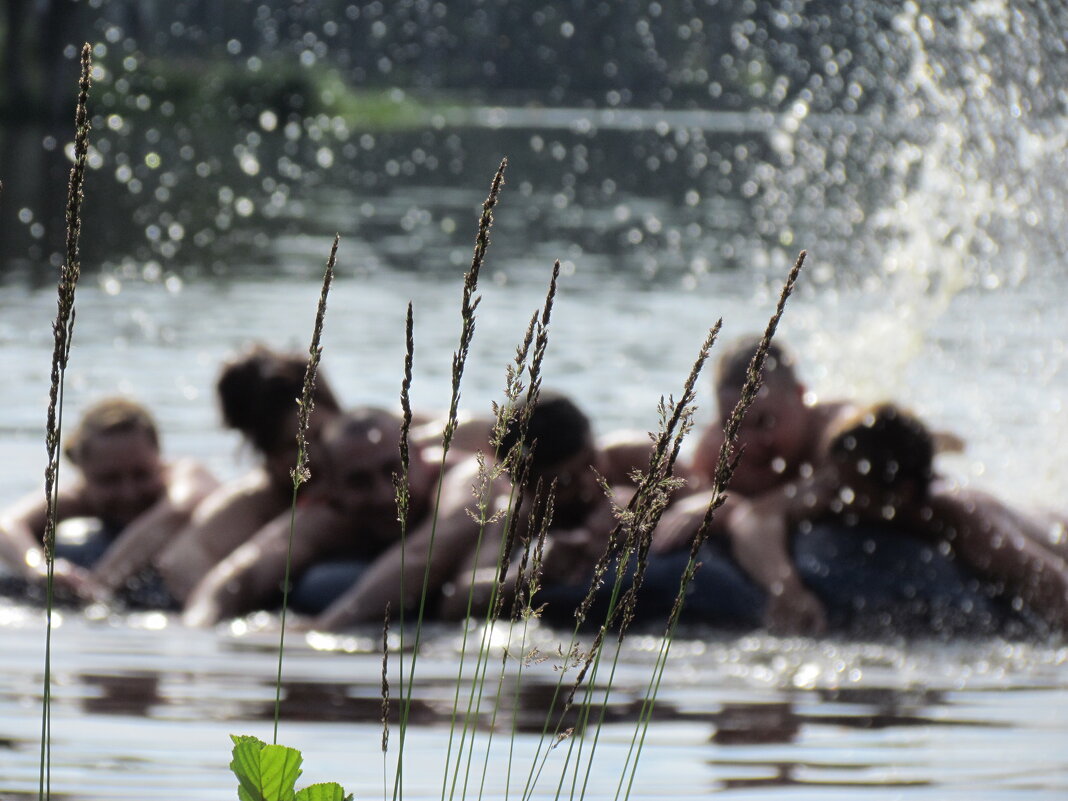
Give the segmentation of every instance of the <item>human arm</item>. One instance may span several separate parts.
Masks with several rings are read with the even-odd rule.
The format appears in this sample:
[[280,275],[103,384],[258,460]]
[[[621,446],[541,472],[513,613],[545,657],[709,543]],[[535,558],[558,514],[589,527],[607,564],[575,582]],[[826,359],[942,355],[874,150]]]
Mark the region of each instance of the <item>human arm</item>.
[[946,539],[962,562],[982,577],[1002,585],[1010,596],[1018,597],[1059,631],[1068,628],[1068,561],[1030,536],[1018,513],[988,494],[938,488],[910,522],[919,533]]
[[826,613],[821,602],[802,582],[790,552],[791,525],[786,515],[762,509],[749,502],[741,502],[731,511],[727,523],[732,552],[739,565],[752,580],[767,593],[764,623],[771,631],[783,633],[820,634],[827,629]]
[[[47,503],[42,493],[25,499],[4,512],[0,520],[0,561],[26,581],[37,583],[44,581],[48,573],[43,546],[47,517]],[[61,558],[54,561],[53,575],[56,586],[65,588],[84,601],[96,600],[106,594],[91,577],[88,571]],[[56,515],[57,522],[74,517],[87,516],[91,511],[77,488],[60,491],[57,496]]]
[[[501,611],[510,611],[520,590],[524,590],[528,599],[536,590],[564,586],[589,585],[596,565],[604,555],[611,534],[618,524],[617,510],[625,507],[634,491],[630,486],[611,488],[611,496],[600,495],[588,504],[584,520],[572,528],[551,527],[546,531],[539,560],[531,552],[524,571],[520,573],[521,554],[512,554],[508,571],[504,579],[499,582],[500,537],[488,539],[499,547],[483,548],[481,560],[473,559],[461,567],[452,583],[454,589],[441,599],[440,616],[447,619],[459,619],[467,614],[469,596],[471,614],[484,614],[496,597],[500,598]],[[520,516],[521,526],[531,519],[525,514]],[[538,550],[535,535],[528,548]]]
[[827,629],[826,613],[821,602],[803,583],[794,563],[790,548],[792,532],[803,520],[821,516],[834,507],[837,494],[837,476],[829,467],[806,479],[792,482],[756,497],[748,499],[737,498],[730,508],[725,510],[723,526],[734,557],[740,566],[767,594],[764,622],[770,630],[785,633],[819,634]]
[[417,609],[425,581],[427,599],[436,596],[474,546],[478,527],[463,508],[439,516],[436,524],[428,521],[411,533],[402,543],[398,543],[380,556],[367,570],[358,582],[315,619],[312,627],[321,630],[339,630],[355,624],[381,620],[387,603],[395,616],[400,609]]
[[[713,500],[713,491],[706,490],[678,500],[666,510],[654,534],[651,548],[653,553],[668,553],[689,548],[704,521],[709,503]],[[723,505],[717,510],[711,522],[708,537],[718,537],[726,535],[726,527],[724,521],[729,513],[741,501],[735,494],[727,493]]]
[[[291,576],[296,575],[334,548],[346,534],[344,522],[336,512],[325,505],[316,504],[296,509],[295,513],[285,512],[264,526],[255,536],[213,567],[191,591],[183,613],[183,623],[192,626],[207,626],[270,605],[281,593],[288,559]],[[290,551],[290,531],[293,545]]]
[[156,566],[168,589],[177,600],[184,602],[195,585],[217,564],[287,508],[287,499],[270,482],[264,470],[257,470],[241,478],[219,487],[197,506],[188,524],[174,535],[156,560]]

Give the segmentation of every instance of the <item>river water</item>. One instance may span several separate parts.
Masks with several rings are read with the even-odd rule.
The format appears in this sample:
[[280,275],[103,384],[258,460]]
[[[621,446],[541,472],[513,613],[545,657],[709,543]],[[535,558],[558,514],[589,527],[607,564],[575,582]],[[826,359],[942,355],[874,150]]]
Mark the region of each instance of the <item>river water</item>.
[[[329,117],[292,123],[260,114],[231,128],[143,123],[133,116],[97,120],[84,238],[86,260],[65,397],[71,414],[105,393],[130,393],[158,413],[168,454],[198,457],[224,478],[246,469],[251,457],[218,425],[211,387],[221,359],[251,340],[307,348],[322,269],[335,230],[343,237],[324,338],[323,368],[346,403],[397,404],[407,301],[415,306],[415,405],[431,412],[446,405],[461,289],[480,204],[500,157],[511,159],[483,281],[477,329],[461,405],[482,413],[499,394],[514,346],[544,292],[554,258],[563,263],[544,384],[572,393],[593,416],[598,432],[655,427],[658,397],[678,392],[707,328],[723,316],[725,338],[761,329],[799,248],[810,257],[781,329],[815,398],[898,399],[968,443],[939,468],[1023,505],[1064,509],[1068,332],[1063,257],[1066,248],[1064,70],[1051,55],[1022,47],[1036,18],[987,2],[948,26],[906,3],[893,25],[913,46],[903,61],[898,104],[851,115],[806,101],[762,113],[729,113],[486,106],[428,120],[424,131],[360,133]],[[950,641],[838,642],[686,631],[677,638],[632,788],[633,798],[839,799],[1059,799],[1068,794],[1068,650],[1062,642]],[[54,636],[52,792],[71,799],[218,798],[232,795],[228,734],[270,735],[276,635],[271,617],[212,632],[188,631],[160,615],[117,617],[95,610],[64,614]],[[54,290],[41,264],[48,192],[19,192],[48,151],[48,130],[4,130],[5,196],[0,231],[0,345],[8,379],[0,385],[0,492],[4,504],[40,488]],[[305,781],[339,780],[360,799],[382,795],[377,634],[371,631],[339,639],[293,635],[287,654],[280,740],[305,750]],[[37,785],[43,633],[40,613],[0,605],[0,799],[32,797]],[[460,631],[435,628],[422,657],[407,751],[406,798],[440,797]],[[589,798],[614,798],[659,640],[635,635],[623,647],[607,722],[589,771]],[[550,660],[527,670],[517,701],[516,766],[525,778],[538,739],[532,728],[556,678]],[[493,743],[484,797],[505,797],[505,731]],[[555,749],[534,797],[554,797],[565,748]],[[537,642],[550,651],[562,636],[542,629]],[[697,421],[711,418],[705,379]],[[482,721],[476,748],[485,748],[489,725]]]

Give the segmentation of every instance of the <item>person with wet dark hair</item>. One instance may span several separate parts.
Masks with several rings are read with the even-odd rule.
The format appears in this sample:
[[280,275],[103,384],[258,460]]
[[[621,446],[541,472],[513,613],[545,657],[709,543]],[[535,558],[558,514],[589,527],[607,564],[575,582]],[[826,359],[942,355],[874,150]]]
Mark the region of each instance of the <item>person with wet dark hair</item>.
[[[398,545],[382,556],[353,588],[314,621],[315,628],[335,630],[357,623],[379,621],[388,602],[395,617],[401,607],[415,611],[425,576],[431,612],[448,620],[465,616],[471,595],[473,615],[482,610],[489,599],[487,578],[497,567],[504,530],[504,511],[514,499],[509,482],[502,476],[485,488],[486,512],[492,518],[482,531],[467,509],[477,502],[471,491],[494,464],[480,466],[474,458],[446,473],[436,522],[429,520],[411,534],[404,546]],[[519,442],[531,465],[521,511],[515,518],[520,526],[528,525],[527,508],[540,481],[543,491],[554,481],[556,486],[552,523],[548,538],[545,582],[589,580],[588,573],[604,548],[604,539],[614,525],[612,507],[599,486],[595,469],[599,461],[589,420],[569,398],[545,390],[529,417],[523,440],[518,422],[525,408],[517,405],[496,456],[500,460]]]
[[[217,393],[222,418],[226,426],[241,433],[245,440],[261,458],[272,485],[279,490],[292,489],[291,470],[296,460],[296,400],[302,393],[308,358],[306,354],[278,352],[256,343],[245,353],[224,365],[217,382]],[[319,423],[339,412],[341,407],[321,371],[312,394]]]
[[[917,599],[968,613],[979,626],[999,624],[1010,608],[1026,607],[1026,614],[1062,631],[1068,624],[1068,562],[1030,535],[1024,516],[986,493],[964,493],[940,480],[934,469],[936,438],[920,419],[893,403],[880,403],[844,418],[826,433],[820,464],[811,476],[791,484],[781,494],[743,503],[732,515],[731,523],[737,558],[769,593],[769,605],[791,598],[796,586],[808,584],[832,613],[862,597],[870,615],[881,605],[887,610],[904,609]],[[837,527],[814,538],[810,530],[829,521]],[[1000,613],[989,601],[997,595],[1006,601]],[[822,562],[822,569],[813,570],[806,562]],[[968,629],[969,620],[957,624]]]
[[[316,502],[299,506],[293,518],[285,514],[268,524],[206,574],[190,594],[183,618],[188,625],[206,625],[255,610],[277,608],[281,601],[286,564],[289,559],[292,585],[289,608],[300,614],[320,614],[344,592],[351,588],[382,554],[399,541],[401,533],[395,491],[395,479],[402,471],[399,443],[400,421],[396,415],[381,409],[366,407],[333,417],[323,425],[316,469],[322,473]],[[413,443],[409,450],[408,488],[408,525],[417,527],[427,516],[436,472],[424,461],[421,448]]]
[[920,419],[892,403],[882,403],[859,411],[843,419],[828,432],[828,441],[825,447],[826,460],[835,465],[838,477],[843,486],[857,485],[865,488],[864,496],[890,502],[895,506],[900,505],[898,498],[921,501],[927,496],[934,473],[935,441],[927,427]]
[[[213,476],[192,460],[164,461],[161,455],[158,428],[148,409],[130,399],[115,397],[99,401],[88,408],[64,444],[64,455],[78,469],[77,481],[59,491],[57,509],[56,574],[59,585],[84,598],[103,598],[130,590],[138,574],[151,567],[169,541],[187,524],[197,504],[218,485]],[[5,513],[0,528],[0,559],[24,579],[35,581],[43,578],[44,564],[41,548],[46,526],[47,504],[43,496],[37,494]]]
[[[244,476],[222,486],[198,507],[189,526],[183,530],[158,561],[161,574],[173,596],[184,603],[192,589],[211,569],[266,525],[290,508],[293,492],[292,470],[297,458],[298,399],[302,394],[308,356],[279,352],[258,343],[223,366],[216,386],[222,418],[227,426],[240,432],[261,463]],[[321,369],[313,393],[314,409],[309,419],[308,446],[314,450],[320,428],[339,411],[339,404]],[[313,484],[302,491],[305,498],[315,491]]]

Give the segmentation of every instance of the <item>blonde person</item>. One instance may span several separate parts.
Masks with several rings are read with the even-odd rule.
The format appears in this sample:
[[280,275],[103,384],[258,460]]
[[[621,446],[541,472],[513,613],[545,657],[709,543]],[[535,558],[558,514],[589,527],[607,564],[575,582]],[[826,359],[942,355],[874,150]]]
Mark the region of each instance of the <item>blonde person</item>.
[[[59,584],[83,599],[103,597],[123,590],[142,568],[152,566],[166,544],[188,523],[196,506],[218,485],[213,477],[192,460],[164,461],[160,451],[160,439],[155,421],[144,407],[126,398],[108,398],[90,406],[66,441],[63,453],[78,471],[74,482],[58,491],[57,522],[85,518],[91,522],[78,542],[60,536],[57,545],[56,577]],[[41,547],[46,525],[47,505],[42,493],[26,499],[4,512],[0,521],[0,559],[23,578],[39,581],[44,569]],[[121,551],[132,546],[147,556],[115,583],[102,579],[97,570]]]
[[[218,563],[291,506],[293,485],[290,472],[296,461],[297,399],[302,392],[307,356],[278,352],[261,345],[254,345],[224,365],[216,385],[219,403],[225,425],[240,432],[249,448],[257,455],[260,463],[243,476],[219,486],[199,504],[185,526],[168,542],[163,552],[153,558],[164,585],[179,606],[184,604],[192,588]],[[135,541],[97,568],[98,579],[110,585],[122,582],[150,557]],[[339,410],[337,400],[321,373],[314,394],[315,405],[309,438],[314,443],[319,428]],[[306,499],[315,490],[309,486],[302,491]]]

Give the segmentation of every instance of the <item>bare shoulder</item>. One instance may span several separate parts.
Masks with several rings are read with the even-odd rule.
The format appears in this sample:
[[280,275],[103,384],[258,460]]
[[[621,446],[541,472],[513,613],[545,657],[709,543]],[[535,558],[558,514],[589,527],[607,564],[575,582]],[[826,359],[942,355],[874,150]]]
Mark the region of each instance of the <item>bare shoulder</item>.
[[857,412],[860,407],[857,403],[844,399],[836,399],[827,401],[821,401],[811,404],[808,408],[814,423],[825,428],[829,427]]
[[856,413],[861,407],[856,403],[842,399],[826,401],[820,401],[807,406],[809,418],[809,440],[811,452],[815,455],[821,444],[832,430]]
[[276,493],[264,471],[257,469],[235,480],[224,483],[212,491],[197,508],[194,518],[201,519],[210,518],[236,505],[250,508],[254,508],[261,504],[275,501]]
[[199,484],[208,483],[218,486],[219,482],[215,475],[200,462],[191,458],[180,458],[171,461],[167,464],[165,473],[168,484],[180,482],[195,482]]

